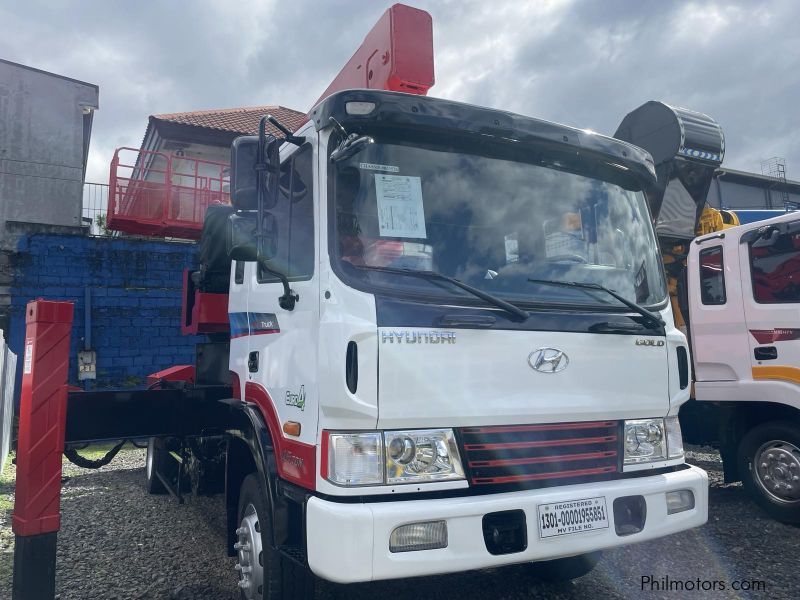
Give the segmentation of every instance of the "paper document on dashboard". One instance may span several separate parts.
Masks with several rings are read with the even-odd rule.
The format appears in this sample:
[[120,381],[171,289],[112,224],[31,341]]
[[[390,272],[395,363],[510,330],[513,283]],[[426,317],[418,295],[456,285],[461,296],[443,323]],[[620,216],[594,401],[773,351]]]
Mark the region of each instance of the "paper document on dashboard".
[[379,174],[375,174],[375,180],[379,225],[379,233],[381,237],[395,237],[421,239],[426,238],[426,232],[423,202],[420,177]]

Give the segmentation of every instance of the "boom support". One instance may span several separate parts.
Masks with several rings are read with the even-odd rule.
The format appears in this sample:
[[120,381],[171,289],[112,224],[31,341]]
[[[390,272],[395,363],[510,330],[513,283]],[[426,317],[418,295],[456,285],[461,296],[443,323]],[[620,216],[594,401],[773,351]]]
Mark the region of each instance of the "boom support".
[[333,93],[341,90],[369,88],[425,95],[434,84],[432,18],[428,12],[400,4],[395,4],[385,12],[347,63],[316,102],[314,106]]

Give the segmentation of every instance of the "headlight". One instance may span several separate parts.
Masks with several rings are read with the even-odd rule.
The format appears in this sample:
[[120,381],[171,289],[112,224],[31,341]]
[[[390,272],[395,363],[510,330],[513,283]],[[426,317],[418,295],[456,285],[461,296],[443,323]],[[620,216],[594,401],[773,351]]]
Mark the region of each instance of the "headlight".
[[329,434],[327,455],[322,458],[327,461],[327,479],[333,483],[346,486],[355,486],[429,482],[465,479],[454,434],[452,429],[406,430],[405,431],[334,433]]
[[385,432],[386,462],[386,482],[390,484],[401,483],[463,479],[464,474],[452,429],[441,430],[425,430]]
[[669,459],[676,458],[680,458],[684,456],[684,452],[682,438],[682,434],[678,416],[665,418],[666,431],[668,455]]
[[635,464],[667,459],[666,438],[664,428],[664,421],[661,417],[657,419],[638,419],[625,421],[624,432],[624,464]]
[[383,484],[383,453],[382,436],[380,432],[370,432],[366,433],[330,433],[328,456],[328,478],[331,482],[348,486]]

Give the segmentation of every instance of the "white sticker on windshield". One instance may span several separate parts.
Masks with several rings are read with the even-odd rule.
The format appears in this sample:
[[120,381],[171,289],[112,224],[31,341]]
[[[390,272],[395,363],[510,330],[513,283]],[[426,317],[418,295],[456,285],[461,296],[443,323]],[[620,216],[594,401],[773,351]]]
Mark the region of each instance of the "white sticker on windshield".
[[372,163],[359,163],[359,168],[364,169],[379,171],[385,171],[395,173],[399,172],[399,167],[395,166],[388,165],[384,165]]
[[427,237],[425,223],[423,202],[420,177],[374,174],[375,180],[379,225],[379,234],[383,237],[395,237],[423,239]]
[[506,263],[509,264],[519,262],[519,252],[518,237],[517,233],[515,233],[504,236],[505,245]]

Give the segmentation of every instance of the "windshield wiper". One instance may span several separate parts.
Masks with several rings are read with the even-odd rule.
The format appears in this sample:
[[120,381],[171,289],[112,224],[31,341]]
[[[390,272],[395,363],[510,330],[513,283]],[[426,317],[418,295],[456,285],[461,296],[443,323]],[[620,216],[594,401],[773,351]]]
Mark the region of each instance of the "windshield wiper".
[[435,271],[379,266],[357,266],[357,268],[368,270],[376,270],[384,272],[401,274],[419,277],[426,279],[437,279],[446,281],[459,288],[470,293],[479,298],[497,307],[502,309],[515,317],[522,320],[528,319],[530,315],[524,310],[496,296],[464,283],[459,280]]
[[640,305],[625,298],[616,292],[600,284],[594,283],[587,283],[567,281],[548,280],[529,278],[528,282],[581,289],[602,291],[610,295],[629,308],[643,316],[646,320],[645,325],[650,329],[655,329],[666,326],[665,321],[658,315],[652,312]]

